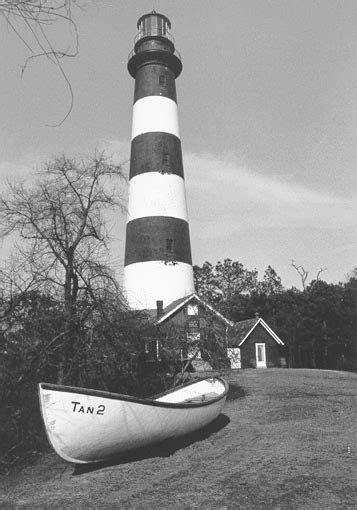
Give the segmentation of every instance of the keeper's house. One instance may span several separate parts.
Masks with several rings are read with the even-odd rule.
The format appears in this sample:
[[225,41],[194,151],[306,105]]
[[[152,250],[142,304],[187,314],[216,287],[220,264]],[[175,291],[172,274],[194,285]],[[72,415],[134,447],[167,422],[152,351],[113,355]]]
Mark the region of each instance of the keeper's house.
[[227,357],[227,345],[229,334],[229,328],[233,327],[234,323],[227,319],[199,296],[195,293],[172,302],[164,310],[161,301],[157,301],[157,319],[156,323],[158,344],[157,351],[160,359],[170,350],[171,357],[175,351],[176,358],[184,362],[191,360],[192,369],[196,371],[223,368],[229,367],[229,361]]
[[165,354],[173,355],[182,362],[192,359],[192,369],[196,371],[229,367],[233,369],[246,368],[264,368],[286,366],[283,357],[283,342],[266,323],[263,319],[256,316],[255,318],[235,323],[229,320],[216,310],[199,296],[195,293],[177,300],[164,308],[161,301],[157,301],[156,320],[156,349],[150,349],[157,359],[165,358]]

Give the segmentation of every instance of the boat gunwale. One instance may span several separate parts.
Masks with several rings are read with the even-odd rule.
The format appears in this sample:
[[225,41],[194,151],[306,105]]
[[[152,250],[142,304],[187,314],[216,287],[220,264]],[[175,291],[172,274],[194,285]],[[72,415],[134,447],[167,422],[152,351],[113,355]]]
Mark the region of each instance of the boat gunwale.
[[[229,389],[229,385],[225,379],[218,377],[210,377],[208,378],[196,379],[150,398],[149,399],[145,399],[128,395],[120,394],[101,390],[97,390],[71,386],[59,385],[51,383],[39,383],[38,385],[40,390],[48,390],[61,392],[74,393],[82,395],[87,395],[97,397],[134,403],[144,405],[175,409],[180,409],[200,407],[210,405],[220,400],[226,396]],[[222,383],[224,387],[224,391],[216,397],[207,400],[188,402],[171,402],[158,401],[154,399],[168,395],[184,388],[202,381],[208,381],[211,380],[216,380]]]

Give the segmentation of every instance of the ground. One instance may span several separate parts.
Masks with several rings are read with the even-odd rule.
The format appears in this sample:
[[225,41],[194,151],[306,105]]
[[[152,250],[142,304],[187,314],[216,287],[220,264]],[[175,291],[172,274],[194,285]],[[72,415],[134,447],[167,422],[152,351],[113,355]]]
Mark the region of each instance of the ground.
[[20,472],[0,478],[0,504],[1,508],[102,509],[118,508],[149,509],[235,509],[239,508],[266,509],[327,509],[356,508],[357,496],[357,374],[330,371],[276,369],[241,370],[231,374],[229,398],[221,416],[211,427],[178,443],[169,444],[130,456],[118,463],[84,471],[65,463],[52,453],[42,455],[33,466],[25,468]]

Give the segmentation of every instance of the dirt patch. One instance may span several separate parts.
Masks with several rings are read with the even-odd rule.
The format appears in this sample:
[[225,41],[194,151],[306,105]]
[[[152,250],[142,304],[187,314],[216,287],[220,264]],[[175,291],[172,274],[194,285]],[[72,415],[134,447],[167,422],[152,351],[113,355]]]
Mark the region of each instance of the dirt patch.
[[165,509],[200,508],[265,508],[354,508],[357,500],[357,465],[356,422],[357,374],[304,370],[269,369],[265,370],[242,370],[231,376],[231,391],[223,415],[210,427],[179,442],[163,445],[91,469],[81,470],[65,463],[52,453],[44,455],[33,465],[15,474],[0,478],[0,504],[4,508],[77,508],[160,508]]

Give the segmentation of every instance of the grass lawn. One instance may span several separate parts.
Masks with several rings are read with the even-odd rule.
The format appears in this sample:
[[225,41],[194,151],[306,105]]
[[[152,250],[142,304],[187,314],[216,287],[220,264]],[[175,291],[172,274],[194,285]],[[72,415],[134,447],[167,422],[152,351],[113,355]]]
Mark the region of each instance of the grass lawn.
[[210,428],[184,441],[160,448],[156,447],[149,453],[129,457],[119,464],[103,466],[92,471],[80,472],[51,453],[42,455],[35,465],[25,468],[19,473],[0,478],[0,506],[4,508],[98,509],[107,508],[141,508],[154,509],[213,508],[222,509],[251,508],[336,509],[357,507],[357,373],[309,370],[262,369],[237,371],[231,375],[229,398],[221,416]]

